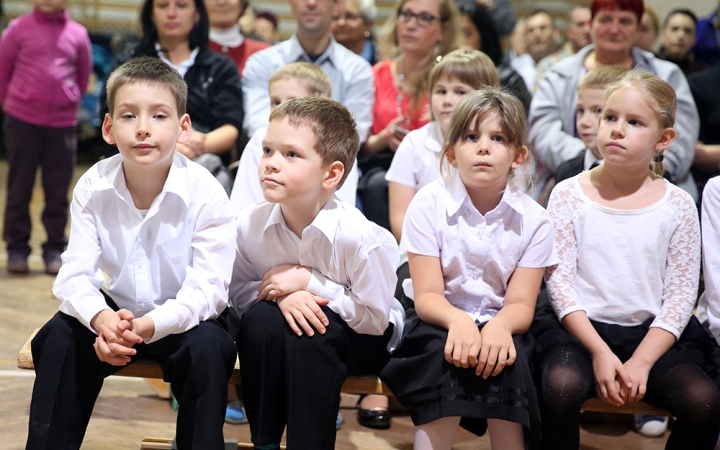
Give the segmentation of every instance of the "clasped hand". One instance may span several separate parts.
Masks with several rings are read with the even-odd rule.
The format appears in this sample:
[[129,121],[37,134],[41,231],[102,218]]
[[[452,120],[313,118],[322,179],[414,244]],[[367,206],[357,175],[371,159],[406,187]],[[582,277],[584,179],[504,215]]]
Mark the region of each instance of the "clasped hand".
[[122,309],[117,312],[107,309],[100,312],[94,319],[92,325],[98,333],[98,335],[93,346],[98,357],[102,361],[115,366],[123,366],[128,364],[131,360],[131,356],[135,355],[138,351],[132,346],[143,342],[143,338],[133,330],[134,315],[128,309]]
[[476,375],[481,376],[486,379],[490,376],[496,376],[506,367],[512,365],[516,358],[516,352],[510,331],[502,322],[492,319],[480,331],[474,321],[465,312],[457,311],[455,319],[450,322],[444,354],[447,361],[457,367],[467,368],[476,367]]

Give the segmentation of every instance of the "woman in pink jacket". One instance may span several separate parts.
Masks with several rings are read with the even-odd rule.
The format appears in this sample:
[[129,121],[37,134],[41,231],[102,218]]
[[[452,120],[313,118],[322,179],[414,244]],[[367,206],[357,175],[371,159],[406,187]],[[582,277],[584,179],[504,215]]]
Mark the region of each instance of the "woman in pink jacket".
[[9,171],[3,237],[7,245],[8,257],[7,271],[13,273],[28,273],[27,259],[31,251],[28,243],[31,230],[29,206],[37,168],[41,168],[45,202],[42,221],[47,233],[47,240],[42,246],[47,274],[56,274],[61,264],[60,255],[66,244],[65,230],[68,212],[67,192],[72,177],[77,145],[76,127],[78,106],[87,85],[91,66],[91,46],[88,34],[84,27],[70,19],[64,0],[34,0],[33,11],[10,22],[0,39],[0,104],[5,114],[3,126]]

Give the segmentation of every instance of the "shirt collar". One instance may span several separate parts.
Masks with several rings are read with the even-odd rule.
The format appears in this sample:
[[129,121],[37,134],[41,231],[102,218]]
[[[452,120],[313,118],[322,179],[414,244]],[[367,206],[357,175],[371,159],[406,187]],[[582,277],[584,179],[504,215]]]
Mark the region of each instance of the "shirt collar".
[[184,77],[187,72],[194,64],[200,49],[200,46],[193,49],[189,57],[185,60],[177,64],[172,63],[165,55],[162,51],[161,47],[159,42],[155,42],[155,49],[160,60],[161,60],[173,68]]
[[210,27],[209,36],[210,40],[222,46],[233,48],[239,47],[243,43],[244,39],[240,28],[237,24],[229,28],[222,29]]
[[[186,207],[189,207],[189,194],[186,181],[187,177],[187,166],[188,162],[187,158],[175,151],[173,159],[166,181],[161,192],[157,197],[160,201],[169,193],[174,194],[182,200]],[[127,188],[125,177],[122,168],[122,158],[120,157],[115,165],[109,168],[102,180],[98,185],[96,189],[101,190],[113,189],[122,198],[131,204],[133,204],[131,196]]]
[[[326,236],[329,241],[333,243],[340,216],[339,213],[341,206],[334,195],[320,211],[309,226],[317,229]],[[263,233],[272,227],[277,225],[281,225],[287,228],[286,222],[282,214],[280,204],[274,204],[266,222]]]
[[427,125],[430,127],[429,134],[429,138],[426,142],[426,148],[431,151],[435,153],[440,153],[444,142],[444,138],[442,135],[442,131],[440,125],[437,121],[432,121]]
[[331,34],[329,44],[325,51],[313,62],[302,47],[295,33],[290,37],[291,47],[290,45],[289,61],[301,61],[313,63],[317,65],[322,64],[326,59],[335,66],[336,62],[335,47],[338,45],[333,36]]
[[[451,175],[449,180],[444,184],[449,193],[449,197],[446,203],[446,210],[449,216],[455,215],[465,202],[471,202],[466,189],[457,172]],[[496,211],[507,206],[511,208],[520,214],[524,214],[525,210],[525,206],[523,200],[523,193],[518,189],[508,184],[498,205],[493,211]]]

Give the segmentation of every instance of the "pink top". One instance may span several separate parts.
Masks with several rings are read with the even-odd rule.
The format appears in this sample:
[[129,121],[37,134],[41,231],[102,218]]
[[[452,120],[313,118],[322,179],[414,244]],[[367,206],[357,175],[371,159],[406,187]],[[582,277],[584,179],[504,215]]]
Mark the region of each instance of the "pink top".
[[92,64],[91,44],[86,29],[69,17],[67,10],[56,13],[43,13],[35,8],[31,13],[12,20],[0,38],[0,103],[4,112],[20,120],[39,126],[60,128],[76,125],[78,105],[86,89]]
[[[373,67],[375,90],[375,100],[373,108],[373,123],[372,130],[373,134],[378,134],[387,126],[390,121],[398,116],[397,111],[397,99],[399,91],[395,85],[392,74],[391,65],[391,59],[377,63]],[[404,95],[401,104],[401,110],[403,115],[410,118],[409,122],[401,124],[404,127],[411,131],[422,127],[430,121],[429,102],[428,96],[424,97],[419,106],[409,111],[412,98],[410,95]]]

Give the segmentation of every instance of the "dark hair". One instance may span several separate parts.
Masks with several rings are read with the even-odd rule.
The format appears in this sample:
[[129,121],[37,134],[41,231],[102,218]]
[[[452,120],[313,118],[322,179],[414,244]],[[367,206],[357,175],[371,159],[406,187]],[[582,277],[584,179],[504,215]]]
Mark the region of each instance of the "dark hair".
[[471,3],[465,2],[459,3],[460,14],[469,18],[480,34],[481,48],[477,49],[488,55],[497,68],[502,62],[503,55],[500,35],[494,22],[489,13],[485,7],[474,2]]
[[143,83],[167,89],[173,96],[176,102],[176,108],[179,117],[185,114],[188,88],[184,80],[176,70],[157,58],[143,56],[136,58],[132,58],[120,66],[111,74],[106,85],[108,113],[113,117],[117,91],[123,86],[138,83]]
[[275,30],[277,30],[278,22],[277,16],[273,13],[271,11],[263,10],[264,11],[257,12],[256,15],[256,19],[262,18],[272,23]]
[[663,23],[663,28],[666,27],[671,17],[678,14],[683,14],[689,17],[697,27],[697,21],[698,21],[697,17],[694,12],[688,9],[684,8],[677,8],[670,11],[666,16]]
[[[157,30],[152,21],[153,2],[158,0],[144,0],[141,8],[140,19],[142,30],[142,37],[139,47],[149,53],[154,53],[155,49],[154,45],[158,40],[158,35]],[[189,36],[189,46],[192,51],[198,47],[207,47],[209,40],[209,23],[207,11],[204,4],[204,0],[192,0],[199,15],[199,19],[194,25]]]
[[636,17],[638,25],[639,24],[645,9],[643,0],[593,0],[591,7],[591,18],[593,21],[597,14],[601,10],[617,10],[633,12]]

